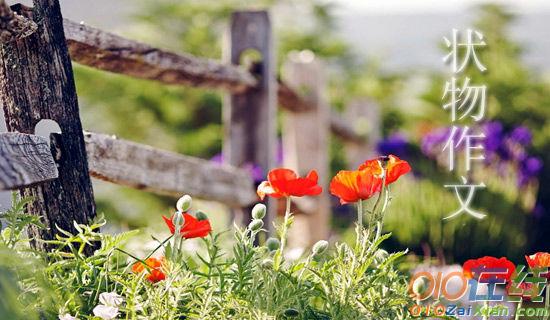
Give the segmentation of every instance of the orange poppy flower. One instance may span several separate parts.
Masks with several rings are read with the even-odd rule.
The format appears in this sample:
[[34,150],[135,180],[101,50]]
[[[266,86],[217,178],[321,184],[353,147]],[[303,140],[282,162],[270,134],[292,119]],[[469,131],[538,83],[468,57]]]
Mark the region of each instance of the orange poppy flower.
[[268,180],[263,182],[258,186],[257,193],[262,200],[268,195],[275,198],[288,197],[293,196],[297,197],[317,195],[321,193],[322,189],[318,184],[318,173],[314,170],[310,171],[304,179],[300,177],[292,170],[284,168],[277,168],[272,170],[268,174]]
[[[529,256],[525,256],[527,262],[530,268],[534,269],[537,268],[549,268],[550,266],[550,253],[544,252],[538,252],[534,254]],[[550,278],[550,271],[541,275],[547,278]]]
[[340,198],[341,204],[351,203],[368,199],[381,190],[382,182],[381,171],[377,171],[375,167],[370,167],[355,171],[349,171],[343,170],[338,172],[338,173],[332,180],[330,184],[330,193]]
[[[389,155],[386,167],[386,181],[385,185],[388,185],[396,181],[401,176],[409,172],[410,172],[411,168],[407,161],[401,159],[393,155]],[[378,159],[372,159],[367,161],[359,167],[359,170],[363,170],[368,168],[380,175],[382,171],[382,167]]]
[[[184,213],[183,216],[185,220],[180,232],[183,237],[187,239],[200,237],[201,238],[205,237],[212,231],[211,226],[209,220],[198,220],[190,214]],[[172,218],[168,218],[163,215],[163,218],[171,233],[174,234],[175,230],[175,227],[173,223]]]
[[132,273],[139,274],[145,271],[148,272],[146,279],[153,283],[155,283],[163,280],[167,277],[162,270],[165,264],[165,260],[164,257],[158,259],[151,257],[145,260],[145,265],[143,262],[139,262],[135,263],[132,267]]
[[467,260],[463,266],[463,272],[465,276],[470,279],[474,279],[480,282],[489,282],[492,280],[499,279],[509,283],[515,270],[515,265],[510,261],[504,257],[499,258],[488,256],[480,258]]

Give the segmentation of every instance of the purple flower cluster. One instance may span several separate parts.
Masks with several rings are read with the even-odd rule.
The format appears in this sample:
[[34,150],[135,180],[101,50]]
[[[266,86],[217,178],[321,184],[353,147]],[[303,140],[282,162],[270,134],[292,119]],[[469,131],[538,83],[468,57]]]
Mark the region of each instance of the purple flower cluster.
[[444,127],[433,130],[427,134],[422,138],[421,145],[421,150],[423,154],[431,158],[435,158],[439,154],[440,154],[451,132],[451,128]]
[[[480,127],[485,136],[484,142],[486,165],[493,165],[500,169],[511,163],[518,168],[517,179],[518,186],[524,186],[537,177],[542,168],[543,163],[540,158],[529,155],[527,150],[531,145],[533,136],[530,129],[524,126],[518,126],[507,132],[502,124],[497,121],[484,122]],[[437,128],[423,137],[421,144],[421,151],[428,157],[433,158],[440,154],[449,136],[451,128]]]
[[407,156],[409,147],[409,143],[406,137],[402,134],[398,133],[395,133],[382,140],[377,143],[377,149],[379,154],[386,155],[392,154],[397,156],[403,158]]

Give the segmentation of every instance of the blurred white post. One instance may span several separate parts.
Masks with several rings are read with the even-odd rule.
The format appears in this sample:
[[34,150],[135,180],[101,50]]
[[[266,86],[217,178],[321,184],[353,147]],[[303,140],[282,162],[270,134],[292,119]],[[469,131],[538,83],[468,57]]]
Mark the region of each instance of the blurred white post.
[[381,137],[381,132],[382,122],[379,106],[374,102],[366,98],[354,99],[348,106],[344,114],[345,118],[356,133],[366,137],[365,142],[361,143],[353,142],[345,142],[345,148],[349,167],[354,170],[367,159],[377,156],[377,144]]
[[304,248],[321,239],[327,239],[330,231],[330,202],[327,188],[329,169],[329,150],[330,110],[325,97],[325,80],[322,64],[311,51],[304,51],[290,54],[283,67],[282,80],[299,93],[315,107],[311,110],[302,112],[285,112],[282,124],[284,166],[293,169],[303,176],[313,169],[317,170],[319,177],[319,183],[323,188],[323,193],[316,197],[295,198],[293,203],[296,205],[294,225],[289,234],[290,246]]

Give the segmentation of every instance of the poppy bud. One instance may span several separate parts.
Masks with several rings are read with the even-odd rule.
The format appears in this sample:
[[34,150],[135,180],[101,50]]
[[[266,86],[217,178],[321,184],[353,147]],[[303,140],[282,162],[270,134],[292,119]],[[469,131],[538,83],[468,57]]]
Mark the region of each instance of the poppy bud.
[[387,259],[389,255],[387,251],[383,249],[378,249],[375,254],[375,261],[377,264],[381,264],[382,263]]
[[191,207],[192,203],[192,199],[191,196],[187,195],[184,195],[177,201],[176,208],[179,211],[184,212],[188,211]]
[[317,242],[316,242],[313,247],[312,250],[313,254],[317,256],[321,255],[327,250],[329,243],[325,240],[321,240]]
[[261,266],[267,269],[269,269],[273,267],[273,260],[269,259],[265,259],[261,262]]
[[198,211],[195,213],[195,217],[196,217],[198,221],[208,220],[208,216],[203,212],[202,211]]
[[276,238],[268,238],[266,242],[266,246],[270,251],[274,251],[278,249],[279,249],[280,245],[280,241]]
[[253,231],[257,231],[261,229],[263,227],[264,223],[262,220],[258,219],[254,219],[248,226],[249,229]]
[[255,205],[252,210],[252,217],[255,219],[262,219],[265,217],[266,213],[266,206],[263,204],[259,203]]
[[174,224],[175,230],[179,231],[181,227],[185,222],[185,219],[182,212],[178,211],[176,211],[173,216],[172,219],[172,223]]
[[427,288],[426,278],[424,277],[418,277],[413,283],[412,290],[414,294],[419,296],[422,295]]
[[284,316],[287,317],[291,317],[291,318],[299,316],[299,311],[293,308],[287,308],[283,313]]

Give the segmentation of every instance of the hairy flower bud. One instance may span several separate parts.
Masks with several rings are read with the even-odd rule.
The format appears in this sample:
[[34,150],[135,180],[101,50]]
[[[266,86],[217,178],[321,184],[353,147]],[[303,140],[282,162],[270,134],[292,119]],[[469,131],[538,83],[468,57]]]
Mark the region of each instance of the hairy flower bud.
[[327,249],[329,245],[329,243],[325,240],[321,240],[317,242],[313,245],[312,251],[314,255],[322,255]]
[[270,237],[272,238],[268,238],[266,242],[266,246],[270,251],[274,251],[280,248],[280,243],[279,239]]
[[265,217],[266,213],[266,206],[263,204],[259,203],[255,205],[252,210],[252,217],[255,219],[262,219]]
[[261,229],[263,227],[264,223],[262,220],[258,219],[254,219],[248,226],[249,229],[253,231],[257,231]]
[[175,230],[179,233],[179,231],[185,222],[185,219],[182,212],[178,211],[176,211],[173,216],[172,218],[172,222],[174,225]]
[[427,281],[425,277],[418,277],[413,283],[412,290],[415,295],[422,295],[425,291],[427,288]]
[[208,220],[208,216],[202,211],[198,211],[195,213],[195,217],[196,217],[198,221]]
[[176,209],[179,211],[184,212],[188,211],[191,207],[192,203],[192,199],[191,196],[187,195],[185,195],[180,198],[180,200],[179,198],[176,204]]
[[381,264],[382,263],[387,259],[389,255],[387,251],[383,249],[378,249],[375,253],[375,261],[377,264]]
[[299,316],[299,311],[293,308],[287,308],[283,313],[285,317],[295,317]]

